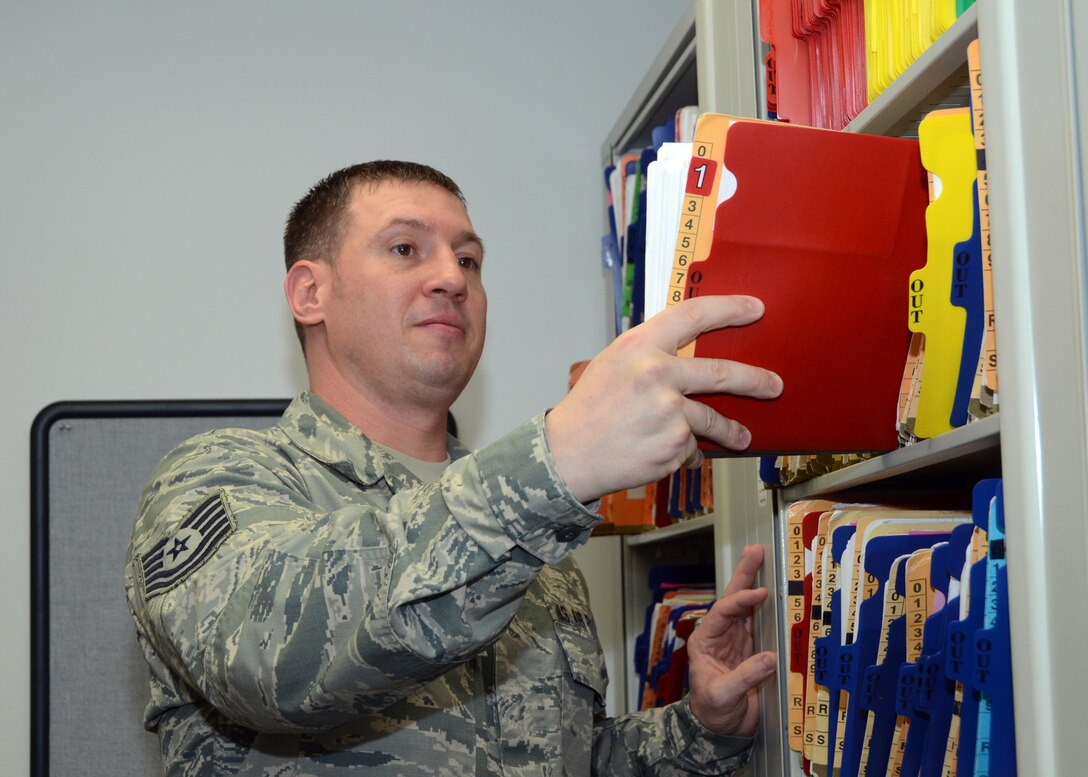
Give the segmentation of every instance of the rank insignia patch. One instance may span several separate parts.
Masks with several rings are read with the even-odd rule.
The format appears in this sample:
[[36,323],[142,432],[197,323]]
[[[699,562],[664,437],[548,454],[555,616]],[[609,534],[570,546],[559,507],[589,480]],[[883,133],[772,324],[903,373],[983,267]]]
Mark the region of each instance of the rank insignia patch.
[[142,573],[145,596],[151,597],[165,592],[184,579],[203,564],[235,529],[235,521],[226,504],[222,493],[218,492],[193,509],[174,534],[160,541],[148,552],[137,557]]

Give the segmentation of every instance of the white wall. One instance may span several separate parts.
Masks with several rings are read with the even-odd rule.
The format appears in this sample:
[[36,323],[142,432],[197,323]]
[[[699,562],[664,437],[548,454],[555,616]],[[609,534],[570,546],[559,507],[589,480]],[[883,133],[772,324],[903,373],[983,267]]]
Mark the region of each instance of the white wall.
[[9,633],[0,648],[0,762],[6,775],[27,773],[29,634],[28,431],[37,411],[59,400],[291,396],[304,381],[281,291],[281,224],[291,204],[317,179],[340,166],[371,158],[409,158],[433,164],[453,176],[466,192],[475,226],[487,241],[491,327],[482,366],[455,410],[469,444],[485,444],[563,394],[568,363],[598,351],[608,338],[598,257],[602,194],[598,155],[601,141],[681,14],[682,3],[641,0],[297,3],[245,0],[229,3],[56,2],[0,5],[0,304],[4,398],[0,422],[0,480],[5,503],[0,549],[0,619]]

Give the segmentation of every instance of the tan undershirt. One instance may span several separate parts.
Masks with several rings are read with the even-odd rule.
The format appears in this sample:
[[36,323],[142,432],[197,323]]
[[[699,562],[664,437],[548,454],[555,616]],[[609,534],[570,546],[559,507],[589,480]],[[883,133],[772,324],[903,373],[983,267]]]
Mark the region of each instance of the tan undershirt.
[[448,454],[444,460],[435,462],[420,460],[384,445],[374,443],[404,466],[425,484],[437,482],[445,470],[451,463],[451,458]]

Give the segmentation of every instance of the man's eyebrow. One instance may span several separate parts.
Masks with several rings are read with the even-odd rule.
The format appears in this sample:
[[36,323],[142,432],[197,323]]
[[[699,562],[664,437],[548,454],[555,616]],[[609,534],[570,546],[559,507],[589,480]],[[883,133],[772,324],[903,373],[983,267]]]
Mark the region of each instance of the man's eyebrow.
[[462,245],[466,243],[476,244],[482,256],[485,252],[484,242],[479,235],[472,231],[467,230],[462,232],[456,245]]
[[382,227],[380,231],[382,233],[401,227],[407,227],[421,231],[429,232],[432,231],[431,225],[419,219],[408,217],[395,217],[386,222]]
[[[379,236],[402,227],[406,227],[423,232],[430,233],[434,231],[433,225],[428,222],[413,217],[396,217],[389,220],[379,231]],[[484,242],[478,234],[471,230],[464,230],[455,237],[454,245],[461,246],[467,243],[477,245],[482,254],[484,250]]]

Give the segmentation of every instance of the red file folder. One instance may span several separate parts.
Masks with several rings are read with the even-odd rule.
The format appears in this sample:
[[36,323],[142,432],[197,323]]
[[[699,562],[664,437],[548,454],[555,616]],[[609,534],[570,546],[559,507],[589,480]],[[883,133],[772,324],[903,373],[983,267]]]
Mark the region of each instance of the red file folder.
[[[694,355],[737,360],[765,367],[781,374],[785,387],[781,397],[769,401],[722,395],[701,395],[696,398],[751,429],[753,440],[745,455],[890,450],[897,446],[896,414],[903,367],[909,345],[908,288],[910,273],[924,265],[926,254],[925,212],[928,202],[927,173],[920,162],[917,141],[762,122],[738,121],[730,125],[724,142],[724,166],[736,179],[736,191],[716,207],[710,252],[705,261],[694,261],[687,276],[686,295],[751,294],[765,301],[765,317],[751,326],[718,330],[697,338]],[[692,169],[711,160],[694,157]],[[706,446],[711,455],[728,455]]]

